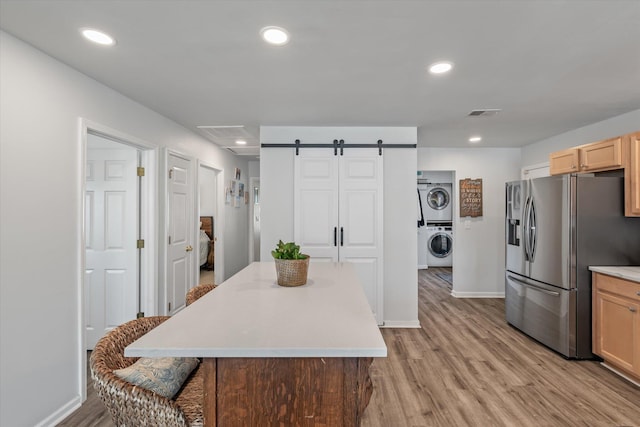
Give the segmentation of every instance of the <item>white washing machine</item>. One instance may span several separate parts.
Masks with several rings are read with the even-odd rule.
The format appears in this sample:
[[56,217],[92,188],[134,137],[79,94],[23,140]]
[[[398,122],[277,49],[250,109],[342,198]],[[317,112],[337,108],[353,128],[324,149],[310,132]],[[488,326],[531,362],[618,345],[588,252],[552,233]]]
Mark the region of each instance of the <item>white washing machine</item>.
[[427,265],[430,267],[452,267],[452,260],[453,238],[452,226],[428,226],[423,228],[425,229],[427,238],[426,250],[427,254]]
[[452,183],[434,183],[430,184],[418,184],[424,217],[427,223],[440,223],[452,221]]
[[418,227],[418,252],[417,250],[418,256],[418,264],[417,269],[428,269],[428,251],[427,247],[428,241],[428,233],[426,229],[428,227]]

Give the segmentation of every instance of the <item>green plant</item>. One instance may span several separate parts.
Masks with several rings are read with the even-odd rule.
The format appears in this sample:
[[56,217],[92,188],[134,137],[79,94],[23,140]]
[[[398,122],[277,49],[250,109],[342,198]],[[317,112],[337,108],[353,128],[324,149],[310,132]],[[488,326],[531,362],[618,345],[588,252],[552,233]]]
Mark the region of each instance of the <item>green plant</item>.
[[300,246],[295,244],[294,242],[283,243],[281,239],[277,245],[275,249],[271,253],[274,259],[307,259],[308,255],[300,253]]

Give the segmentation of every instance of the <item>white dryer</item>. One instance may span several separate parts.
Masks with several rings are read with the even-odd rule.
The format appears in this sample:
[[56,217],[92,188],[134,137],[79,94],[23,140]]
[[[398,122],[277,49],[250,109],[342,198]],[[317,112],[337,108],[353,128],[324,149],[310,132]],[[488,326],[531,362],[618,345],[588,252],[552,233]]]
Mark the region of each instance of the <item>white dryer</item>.
[[426,251],[427,249],[427,264],[431,267],[452,267],[453,234],[452,230],[452,226],[429,226],[424,227],[427,237]]
[[452,221],[452,183],[432,183],[430,184],[419,184],[418,188],[420,192],[420,196],[422,203],[422,207],[426,223],[440,223]]

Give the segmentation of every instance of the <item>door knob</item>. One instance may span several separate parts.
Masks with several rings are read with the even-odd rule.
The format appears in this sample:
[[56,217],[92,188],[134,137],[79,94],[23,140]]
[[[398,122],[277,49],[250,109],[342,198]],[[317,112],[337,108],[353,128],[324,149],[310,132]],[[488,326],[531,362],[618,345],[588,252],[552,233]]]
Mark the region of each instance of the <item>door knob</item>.
[[187,251],[185,252],[191,252],[193,249],[194,248],[190,245],[188,245],[185,250]]

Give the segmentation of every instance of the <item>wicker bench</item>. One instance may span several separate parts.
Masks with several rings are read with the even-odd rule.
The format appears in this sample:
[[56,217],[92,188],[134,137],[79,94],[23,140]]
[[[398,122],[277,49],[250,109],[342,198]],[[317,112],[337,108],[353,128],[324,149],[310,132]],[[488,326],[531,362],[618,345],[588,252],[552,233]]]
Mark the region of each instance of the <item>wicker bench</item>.
[[188,426],[203,426],[203,377],[202,370],[198,368],[192,373],[174,399],[169,399],[125,381],[116,376],[112,371],[132,365],[138,357],[124,357],[124,348],[137,339],[169,318],[168,316],[156,316],[132,320],[116,328],[100,339],[90,357],[90,367],[95,389],[110,413],[114,423],[119,427],[129,426],[134,427],[144,426],[163,427]]

